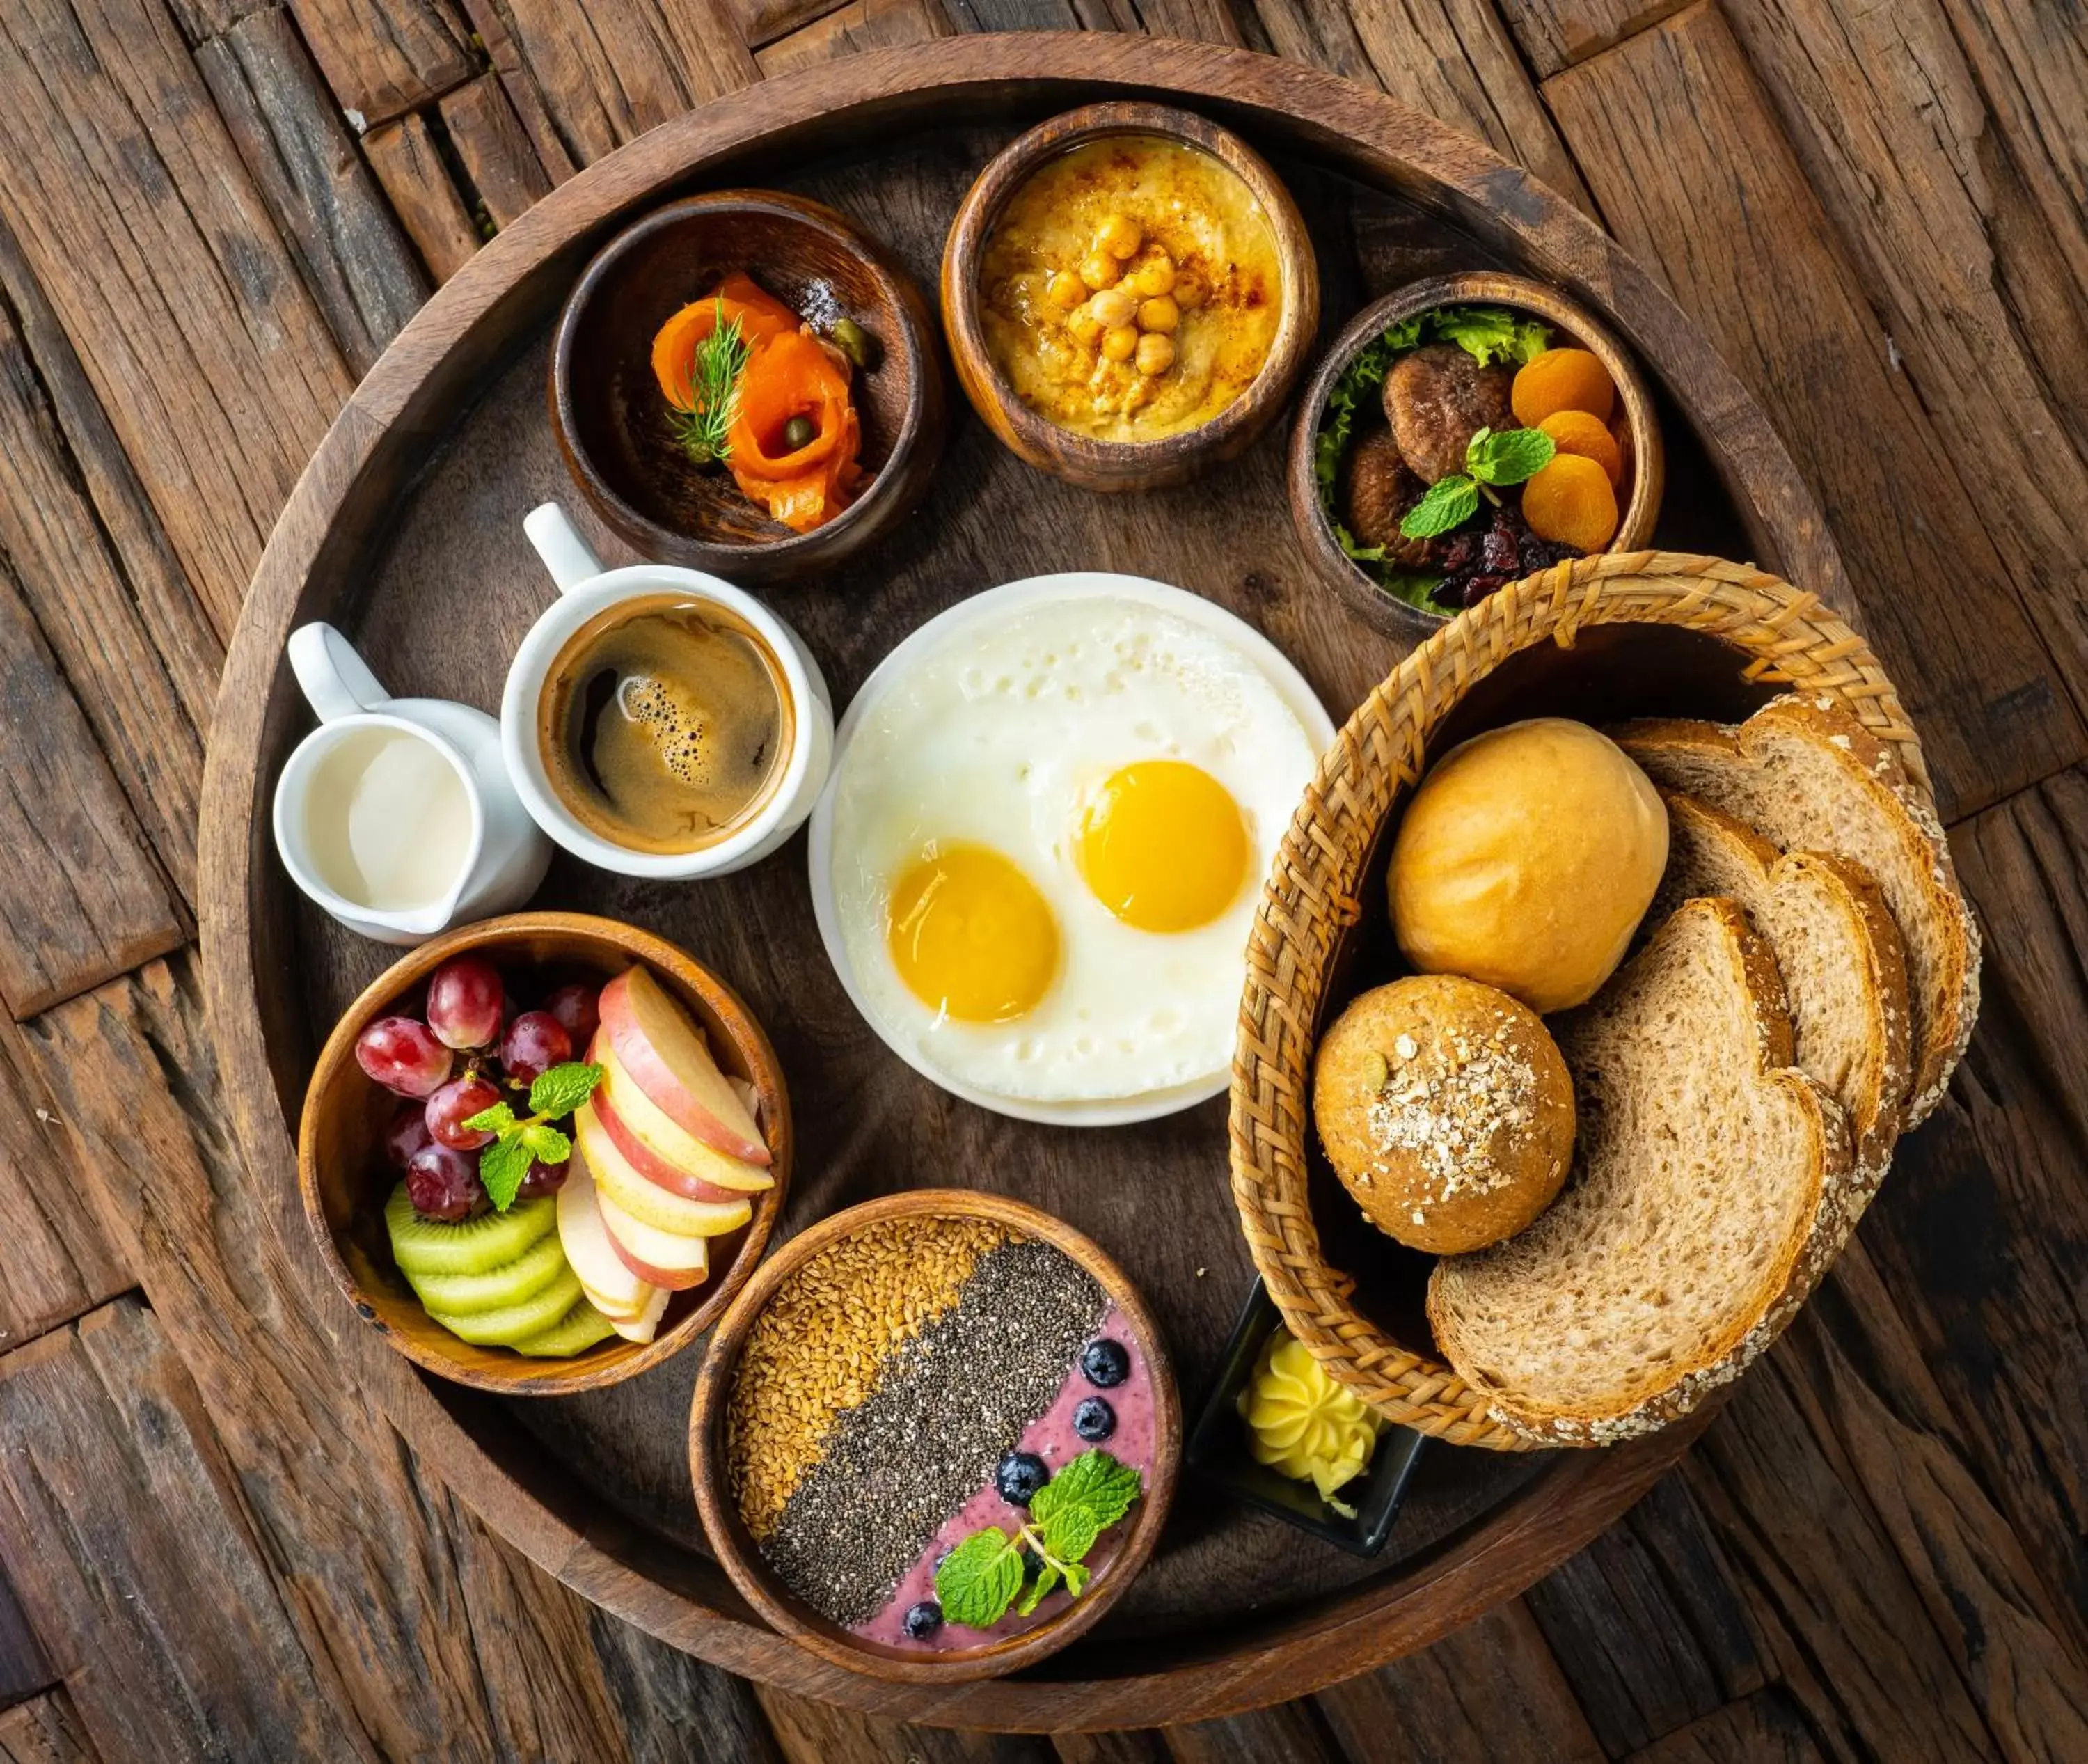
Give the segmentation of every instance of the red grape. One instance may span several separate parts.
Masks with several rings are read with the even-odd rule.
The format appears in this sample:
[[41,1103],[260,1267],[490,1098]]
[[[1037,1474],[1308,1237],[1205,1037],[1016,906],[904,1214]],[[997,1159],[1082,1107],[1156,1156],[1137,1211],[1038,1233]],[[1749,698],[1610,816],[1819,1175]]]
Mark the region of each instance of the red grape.
[[451,958],[436,970],[429,983],[427,1020],[436,1037],[449,1047],[459,1049],[485,1047],[499,1038],[505,991],[498,973],[490,962],[477,956],[464,955]]
[[355,1046],[358,1065],[374,1081],[401,1096],[419,1098],[429,1095],[448,1079],[453,1055],[421,1021],[404,1016],[380,1017],[363,1030]]
[[522,1013],[509,1027],[501,1048],[501,1060],[508,1078],[527,1085],[550,1068],[571,1060],[574,1046],[567,1030],[546,1010]]
[[406,1177],[409,1196],[416,1211],[427,1218],[451,1222],[467,1219],[487,1197],[478,1174],[476,1157],[445,1145],[431,1143],[416,1154],[408,1166]]
[[518,1201],[534,1200],[554,1194],[563,1188],[568,1175],[569,1163],[547,1164],[539,1160],[533,1162],[517,1191]]
[[461,1124],[502,1100],[499,1091],[484,1078],[473,1073],[444,1085],[428,1098],[425,1107],[426,1126],[431,1137],[439,1144],[461,1151],[473,1151],[492,1141],[496,1134],[488,1130],[467,1128]]
[[384,1137],[387,1157],[394,1166],[404,1169],[418,1150],[432,1142],[426,1117],[426,1104],[408,1100],[399,1106]]
[[584,1050],[593,1038],[599,1023],[598,1001],[601,988],[589,984],[577,983],[559,987],[545,999],[540,1008],[556,1020],[567,1033],[572,1050]]

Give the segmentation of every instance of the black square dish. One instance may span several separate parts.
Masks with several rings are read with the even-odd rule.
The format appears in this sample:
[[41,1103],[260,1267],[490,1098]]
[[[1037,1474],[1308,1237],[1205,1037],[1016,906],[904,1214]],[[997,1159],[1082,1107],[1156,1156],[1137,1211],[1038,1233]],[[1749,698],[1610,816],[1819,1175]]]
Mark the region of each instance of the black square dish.
[[1186,1460],[1192,1471],[1239,1500],[1264,1510],[1355,1555],[1371,1557],[1382,1550],[1402,1502],[1425,1437],[1412,1429],[1387,1424],[1367,1471],[1339,1492],[1356,1510],[1354,1518],[1344,1517],[1321,1498],[1311,1483],[1294,1480],[1254,1461],[1247,1448],[1246,1425],[1236,1404],[1270,1335],[1281,1323],[1281,1313],[1257,1278],[1234,1330],[1218,1373],[1188,1442]]

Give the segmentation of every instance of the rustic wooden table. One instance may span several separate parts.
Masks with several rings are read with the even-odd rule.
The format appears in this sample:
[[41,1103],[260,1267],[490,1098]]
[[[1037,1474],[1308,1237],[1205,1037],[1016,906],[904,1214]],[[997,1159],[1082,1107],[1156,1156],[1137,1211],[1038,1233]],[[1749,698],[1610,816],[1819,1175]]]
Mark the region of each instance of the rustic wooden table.
[[[2082,1758],[2088,1737],[2088,728],[2074,682],[2088,676],[2088,36],[2073,9],[2031,1],[1431,0],[11,0],[0,9],[0,1753],[14,1759],[613,1758]],[[353,383],[428,293],[554,183],[661,120],[733,88],[857,49],[969,30],[1080,26],[1241,42],[1335,70],[1474,131],[1594,214],[1667,282],[1767,409],[1829,512],[1862,619],[1926,734],[1962,876],[1990,929],[1985,1017],[1948,1105],[1913,1141],[1828,1287],[1679,1466],[1619,1526],[1547,1581],[1431,1649],[1305,1701],[1202,1726],[1053,1742],[903,1728],[743,1685],[594,1610],[486,1532],[337,1373],[233,1148],[199,999],[195,841],[205,739],[225,641],[273,518]]]

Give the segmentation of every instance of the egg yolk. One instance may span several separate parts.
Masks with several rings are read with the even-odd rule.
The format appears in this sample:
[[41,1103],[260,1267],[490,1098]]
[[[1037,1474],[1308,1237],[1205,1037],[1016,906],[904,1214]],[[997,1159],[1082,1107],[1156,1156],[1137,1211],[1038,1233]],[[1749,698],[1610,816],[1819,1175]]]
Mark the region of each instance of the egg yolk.
[[1126,765],[1110,775],[1085,811],[1079,834],[1080,867],[1090,890],[1119,919],[1140,930],[1175,933],[1195,928],[1217,918],[1234,899],[1247,869],[1250,843],[1242,812],[1225,787],[1203,769],[1179,760],[1147,760]]
[[1002,1023],[1024,1015],[1042,999],[1056,974],[1059,936],[1050,905],[1022,870],[1002,854],[982,845],[933,845],[901,874],[890,894],[886,931],[892,959],[905,984],[923,1004],[954,1019],[973,1023]]

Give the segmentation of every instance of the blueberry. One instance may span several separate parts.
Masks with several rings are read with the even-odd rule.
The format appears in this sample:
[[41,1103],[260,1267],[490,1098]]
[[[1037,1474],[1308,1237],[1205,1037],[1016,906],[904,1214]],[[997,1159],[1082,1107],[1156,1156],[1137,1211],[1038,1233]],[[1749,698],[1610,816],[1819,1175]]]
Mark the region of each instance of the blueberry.
[[1093,1442],[1108,1439],[1116,1429],[1116,1415],[1110,1404],[1100,1398],[1089,1398],[1080,1402],[1073,1411],[1072,1425],[1075,1432],[1082,1440]]
[[909,1638],[918,1641],[931,1637],[942,1625],[944,1618],[939,1603],[933,1600],[924,1600],[912,1606],[905,1615],[902,1624],[903,1631]]
[[1089,1382],[1101,1388],[1110,1388],[1122,1384],[1130,1373],[1130,1356],[1122,1343],[1110,1338],[1100,1338],[1088,1344],[1081,1354],[1080,1365]]
[[1012,1505],[1026,1506],[1049,1480],[1049,1471],[1042,1459],[1033,1454],[1012,1450],[1001,1459],[996,1471],[996,1486],[1002,1497]]

